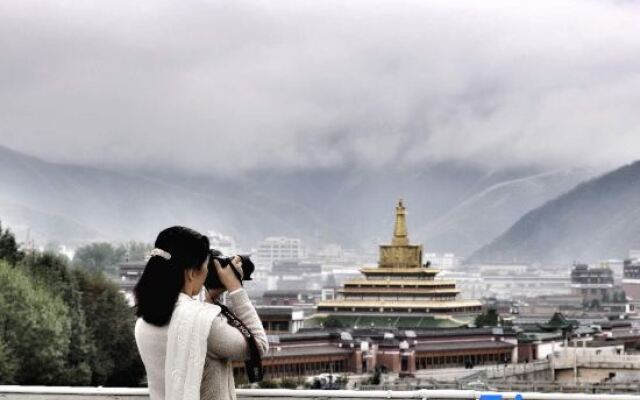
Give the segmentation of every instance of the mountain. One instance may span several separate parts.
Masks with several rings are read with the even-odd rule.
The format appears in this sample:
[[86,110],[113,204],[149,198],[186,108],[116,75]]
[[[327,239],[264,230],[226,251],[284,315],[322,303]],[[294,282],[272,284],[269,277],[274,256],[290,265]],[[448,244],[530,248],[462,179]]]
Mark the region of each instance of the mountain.
[[230,178],[220,178],[210,174],[189,174],[168,168],[149,170],[111,169],[52,163],[0,147],[0,219],[8,224],[23,241],[28,227],[31,236],[41,243],[49,241],[76,243],[98,240],[122,241],[131,239],[152,241],[159,230],[173,224],[187,225],[204,232],[210,229],[235,236],[247,248],[266,236],[281,235],[300,237],[308,244],[335,243],[375,251],[375,244],[390,240],[396,200],[402,196],[411,214],[408,221],[412,242],[424,242],[426,251],[449,251],[468,254],[493,238],[530,209],[569,189],[594,173],[588,170],[545,171],[529,168],[488,171],[477,167],[455,163],[434,164],[409,171],[392,169],[371,171],[355,168],[290,172],[266,171]]
[[455,253],[463,256],[470,254],[487,243],[487,239],[494,238],[501,234],[528,211],[566,192],[595,173],[595,170],[579,169],[569,169],[536,174],[503,181],[490,186],[471,196],[442,215],[434,221],[416,232],[426,245],[433,248],[449,248]]
[[527,213],[494,241],[478,250],[469,257],[469,262],[494,261],[513,261],[563,263],[570,263],[575,261],[592,262],[613,258],[625,258],[629,250],[640,248],[640,167],[639,161],[583,183],[566,193]]
[[224,230],[233,234],[243,233],[248,236],[259,236],[264,233],[258,227],[269,226],[276,232],[291,235],[303,234],[301,227],[313,225],[323,226],[322,222],[306,210],[298,209],[285,202],[253,195],[241,196],[237,186],[223,180],[211,180],[210,184],[220,189],[214,192],[200,191],[186,188],[177,181],[162,181],[137,175],[103,170],[90,167],[50,163],[0,147],[0,218],[15,230],[20,240],[24,239],[28,227],[32,238],[42,243],[50,240],[77,243],[99,240],[123,241],[133,239],[152,241],[162,228],[175,224],[182,224],[204,231],[211,229]]

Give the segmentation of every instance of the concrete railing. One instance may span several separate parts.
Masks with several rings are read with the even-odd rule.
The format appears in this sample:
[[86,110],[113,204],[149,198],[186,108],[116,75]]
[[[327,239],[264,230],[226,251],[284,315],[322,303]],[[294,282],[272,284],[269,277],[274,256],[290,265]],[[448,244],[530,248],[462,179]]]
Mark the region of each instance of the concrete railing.
[[580,367],[631,369],[640,370],[640,356],[634,355],[611,355],[607,354],[601,355],[591,355],[591,354],[584,356],[579,354],[577,355],[563,353],[558,356],[552,358],[554,369],[571,368],[575,366]]
[[540,360],[529,363],[509,364],[497,365],[485,369],[487,378],[494,379],[506,378],[519,375],[548,370],[550,369],[550,363],[546,360]]
[[[300,390],[278,389],[237,389],[237,395],[238,399],[352,399],[413,399],[434,400],[447,399],[470,400],[581,400],[640,400],[640,395],[591,394],[537,393],[516,393],[512,392],[498,393],[485,392],[472,390],[426,390],[404,391],[365,391],[343,390]],[[129,400],[148,399],[148,392],[146,388],[104,388],[70,387],[16,386],[0,386],[0,398],[9,400],[44,399],[69,400],[90,399]]]

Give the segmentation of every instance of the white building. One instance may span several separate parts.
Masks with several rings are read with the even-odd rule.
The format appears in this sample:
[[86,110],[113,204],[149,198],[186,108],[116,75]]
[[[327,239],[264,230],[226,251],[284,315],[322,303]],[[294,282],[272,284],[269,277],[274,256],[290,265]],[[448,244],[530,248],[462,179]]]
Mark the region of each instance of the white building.
[[258,246],[254,253],[254,262],[258,268],[262,267],[263,268],[271,269],[274,261],[279,260],[296,260],[303,257],[303,250],[301,240],[296,238],[276,237],[268,237],[258,244]]
[[621,283],[623,277],[624,265],[624,260],[612,259],[604,260],[599,263],[599,266],[603,268],[608,268],[612,270],[614,278],[615,283],[617,284]]
[[209,230],[207,235],[209,239],[210,243],[210,248],[218,250],[225,256],[232,256],[238,254],[235,240],[231,236],[227,236],[217,232]]

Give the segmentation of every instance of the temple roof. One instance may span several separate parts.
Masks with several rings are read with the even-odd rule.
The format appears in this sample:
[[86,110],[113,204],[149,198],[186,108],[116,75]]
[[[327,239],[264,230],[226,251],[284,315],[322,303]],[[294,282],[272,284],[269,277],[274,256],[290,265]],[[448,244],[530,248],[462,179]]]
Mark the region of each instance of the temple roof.
[[348,288],[339,289],[338,292],[345,293],[355,293],[353,294],[362,293],[391,294],[423,294],[427,295],[433,293],[453,293],[457,294],[461,291],[457,289],[429,289],[431,288],[420,289],[412,288],[410,289],[404,288],[400,293],[397,288],[352,288],[350,287]]
[[364,274],[386,274],[390,275],[399,274],[424,275],[437,275],[441,270],[430,268],[425,268],[421,267],[417,268],[407,268],[387,267],[381,266],[379,267],[370,267],[362,268],[358,270]]
[[[468,322],[453,321],[451,315],[455,314],[457,318],[466,318],[481,311],[482,303],[476,300],[455,300],[459,293],[454,280],[438,280],[434,279],[440,271],[423,264],[423,252],[422,245],[411,245],[407,233],[406,211],[403,201],[399,200],[396,209],[396,215],[393,236],[390,244],[379,245],[380,255],[377,267],[364,267],[359,270],[363,277],[348,280],[338,291],[340,299],[321,301],[317,306],[318,313],[326,317],[335,318],[336,326],[371,325],[388,326],[391,320],[395,321],[392,325],[424,328],[434,321],[441,322],[433,317],[449,318],[447,323],[451,327],[468,325]],[[340,321],[344,316],[358,319],[358,321]]]
[[342,299],[337,299],[335,300],[327,300],[321,301],[318,305],[318,307],[347,307],[388,308],[413,308],[417,309],[424,308],[449,308],[482,306],[481,302],[474,300],[442,301],[438,300],[417,300],[413,301],[393,300],[364,300]]
[[571,330],[579,325],[576,320],[569,320],[564,317],[560,312],[556,312],[548,322],[541,324],[537,324],[540,328],[547,331],[560,330]]
[[420,280],[416,279],[398,280],[379,280],[357,279],[353,279],[346,282],[345,281],[345,285],[356,285],[379,286],[392,286],[396,287],[407,286],[438,286],[455,285],[455,281],[451,280]]
[[464,327],[468,325],[467,321],[462,321],[451,317],[429,316],[400,316],[380,315],[376,316],[368,315],[322,314],[311,316],[304,325],[317,325],[322,323],[324,327],[375,328],[382,328],[386,329],[390,328],[407,329],[447,329]]
[[426,343],[420,343],[415,346],[415,351],[422,352],[452,351],[475,350],[498,349],[510,350],[517,346],[508,342],[489,340],[482,340],[480,341],[458,342]]

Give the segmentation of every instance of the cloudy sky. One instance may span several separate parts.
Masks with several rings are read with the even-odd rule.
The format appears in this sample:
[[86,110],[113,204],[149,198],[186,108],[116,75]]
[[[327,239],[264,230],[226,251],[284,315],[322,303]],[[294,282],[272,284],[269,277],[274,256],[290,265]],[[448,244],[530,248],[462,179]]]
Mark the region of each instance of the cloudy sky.
[[0,4],[0,145],[59,161],[79,163],[130,165],[169,165],[180,168],[223,172],[274,168],[286,170],[343,167],[349,165],[374,168],[395,164],[412,166],[435,161],[471,161],[489,166],[622,164],[640,158],[640,1],[547,0],[515,1],[280,0],[274,1],[217,0],[157,0],[61,1],[3,0]]

